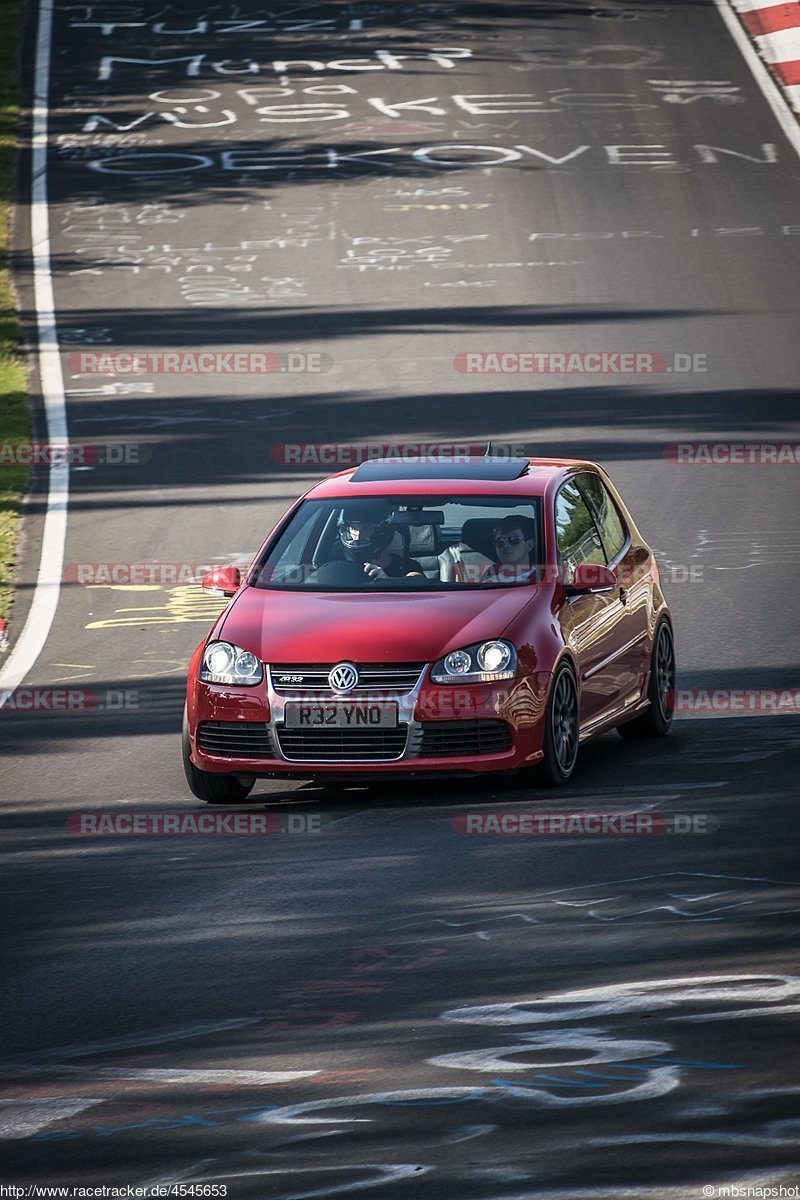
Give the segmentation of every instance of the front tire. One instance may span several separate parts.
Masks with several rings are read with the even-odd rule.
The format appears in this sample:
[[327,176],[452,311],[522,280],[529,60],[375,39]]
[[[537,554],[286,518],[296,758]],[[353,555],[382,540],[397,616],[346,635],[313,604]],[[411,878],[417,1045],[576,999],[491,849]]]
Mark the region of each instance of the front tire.
[[235,776],[217,774],[201,770],[191,762],[190,753],[191,747],[188,729],[188,717],[184,710],[182,734],[182,753],[184,773],[190,790],[195,797],[205,803],[212,804],[235,804],[243,802],[252,790],[254,783],[243,784]]
[[545,758],[530,771],[531,782],[536,786],[548,788],[562,786],[568,782],[576,765],[579,743],[579,703],[577,685],[573,671],[564,661],[557,670],[552,683],[548,700],[543,750]]
[[638,740],[666,736],[670,729],[674,714],[675,668],[674,639],[668,620],[662,619],[657,628],[652,651],[650,675],[647,695],[650,702],[648,709],[638,717],[618,727],[618,733],[625,739]]

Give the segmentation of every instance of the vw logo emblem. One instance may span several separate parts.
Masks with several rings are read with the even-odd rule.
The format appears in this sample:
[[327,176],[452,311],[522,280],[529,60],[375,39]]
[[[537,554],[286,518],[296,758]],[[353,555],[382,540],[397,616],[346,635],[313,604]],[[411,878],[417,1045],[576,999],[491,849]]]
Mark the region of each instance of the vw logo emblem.
[[358,684],[359,676],[357,668],[351,663],[344,662],[338,664],[332,668],[328,675],[328,682],[332,690],[340,692],[347,692],[352,690]]

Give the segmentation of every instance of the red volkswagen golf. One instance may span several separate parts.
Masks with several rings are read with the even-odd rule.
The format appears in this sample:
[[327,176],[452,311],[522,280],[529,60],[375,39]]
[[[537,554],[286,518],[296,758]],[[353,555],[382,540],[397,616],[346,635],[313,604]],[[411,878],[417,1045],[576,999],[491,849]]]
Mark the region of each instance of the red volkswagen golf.
[[296,778],[334,781],[521,770],[540,786],[561,785],[571,777],[581,743],[616,726],[624,737],[663,737],[671,727],[675,672],[673,629],[652,553],[603,469],[588,462],[546,459],[466,458],[459,460],[376,460],[335,475],[305,493],[280,521],[243,577],[236,567],[216,568],[203,578],[203,587],[232,598],[190,662],[183,739],[184,770],[193,795],[211,804],[243,801],[258,778]]

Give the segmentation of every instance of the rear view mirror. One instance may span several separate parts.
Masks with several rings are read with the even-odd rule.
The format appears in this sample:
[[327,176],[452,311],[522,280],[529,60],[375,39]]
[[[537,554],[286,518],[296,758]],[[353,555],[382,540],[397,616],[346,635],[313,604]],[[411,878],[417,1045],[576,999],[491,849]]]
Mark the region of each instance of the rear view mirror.
[[605,565],[586,563],[579,563],[573,569],[573,574],[571,582],[565,586],[566,595],[590,594],[612,590],[616,585],[616,577],[614,571]]
[[229,565],[213,568],[202,577],[201,585],[204,591],[214,594],[232,597],[238,590],[241,585],[241,573],[239,567]]
[[435,526],[442,526],[445,522],[445,515],[443,511],[439,510],[413,509],[395,512],[392,517],[392,523],[396,526],[412,527]]

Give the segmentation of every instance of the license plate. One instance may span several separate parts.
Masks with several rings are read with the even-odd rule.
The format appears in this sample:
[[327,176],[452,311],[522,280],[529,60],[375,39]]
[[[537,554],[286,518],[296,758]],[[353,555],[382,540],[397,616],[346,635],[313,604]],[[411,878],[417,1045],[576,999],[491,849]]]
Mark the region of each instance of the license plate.
[[344,728],[357,729],[396,728],[398,723],[398,705],[365,701],[345,704],[337,703],[286,703],[284,711],[284,720],[286,728]]

